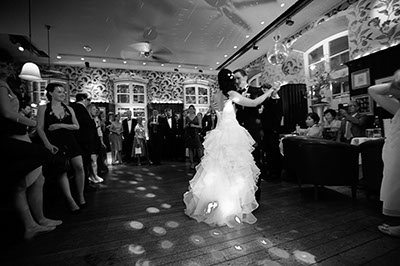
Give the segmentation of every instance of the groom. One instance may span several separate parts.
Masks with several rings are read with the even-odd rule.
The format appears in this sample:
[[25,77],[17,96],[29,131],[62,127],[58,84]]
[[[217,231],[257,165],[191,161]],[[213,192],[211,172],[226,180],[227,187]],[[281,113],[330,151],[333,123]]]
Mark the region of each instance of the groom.
[[[252,154],[258,168],[262,170],[261,155],[261,136],[262,128],[259,110],[259,107],[249,107],[237,106],[236,117],[240,125],[244,127],[250,134],[255,141],[254,150]],[[233,72],[235,77],[236,84],[238,87],[238,92],[242,94],[242,95],[251,99],[255,99],[256,98],[264,93],[261,88],[249,86],[247,82],[248,78],[247,73],[242,69],[238,69]],[[261,191],[260,182],[261,178],[259,178],[257,184],[258,189],[255,194],[255,196],[258,203],[260,201]]]

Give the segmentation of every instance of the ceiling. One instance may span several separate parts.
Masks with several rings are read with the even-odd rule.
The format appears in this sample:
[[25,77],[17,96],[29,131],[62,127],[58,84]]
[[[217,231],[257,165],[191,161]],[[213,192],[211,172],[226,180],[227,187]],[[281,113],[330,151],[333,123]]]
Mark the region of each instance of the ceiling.
[[[228,68],[233,69],[243,66],[265,53],[272,44],[272,36],[278,32],[284,37],[289,36],[316,19],[342,0],[315,0],[290,18],[295,22],[293,26],[279,25],[275,23],[301,1],[291,0],[89,0],[82,1],[76,0],[63,1],[44,0],[31,0],[31,41],[37,49],[48,53],[48,39],[50,43],[50,64],[77,65],[84,66],[84,62],[89,62],[91,67],[132,68],[138,69],[169,70],[177,68],[183,71],[196,71],[213,72],[220,66],[229,63]],[[27,50],[23,52],[18,51],[17,46],[9,41],[8,34],[29,36],[29,0],[4,0],[0,12],[0,48],[6,49],[18,61],[32,60],[38,63],[48,63],[48,58],[30,54]],[[256,40],[260,50],[249,49],[242,56],[243,48]],[[267,28],[271,29],[262,40],[256,36]],[[84,45],[92,48],[90,52],[84,49]],[[342,28],[341,23],[332,24]],[[50,25],[50,30],[46,29],[45,25]]]

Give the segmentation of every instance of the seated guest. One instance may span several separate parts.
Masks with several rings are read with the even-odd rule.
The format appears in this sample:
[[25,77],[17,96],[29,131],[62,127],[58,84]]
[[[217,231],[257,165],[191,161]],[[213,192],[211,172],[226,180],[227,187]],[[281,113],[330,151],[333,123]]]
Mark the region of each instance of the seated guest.
[[323,130],[322,135],[324,139],[337,141],[337,138],[338,132],[340,129],[341,125],[341,121],[336,119],[336,115],[337,115],[336,111],[332,109],[328,109],[324,111],[324,118],[325,120],[323,124]]
[[307,117],[305,122],[308,127],[307,129],[300,129],[297,133],[300,135],[309,137],[320,138],[322,137],[322,132],[321,128],[318,124],[320,120],[320,118],[317,113],[312,112],[307,114]]
[[344,109],[339,109],[340,115],[343,117],[341,123],[341,128],[339,131],[337,140],[349,143],[353,137],[365,137],[366,135],[365,131],[368,123],[368,117],[364,114],[359,114],[359,105],[356,101],[351,101],[348,106],[348,112]]

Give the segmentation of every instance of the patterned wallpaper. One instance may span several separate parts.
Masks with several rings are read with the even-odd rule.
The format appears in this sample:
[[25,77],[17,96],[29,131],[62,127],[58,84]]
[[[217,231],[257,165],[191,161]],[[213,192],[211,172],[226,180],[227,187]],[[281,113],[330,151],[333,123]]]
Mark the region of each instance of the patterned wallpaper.
[[397,45],[400,41],[400,26],[398,25],[400,20],[400,0],[361,0],[353,4],[352,9],[347,15],[349,22],[349,40],[350,58],[355,59],[367,53],[378,51],[383,47],[387,47],[391,45]]
[[79,92],[85,91],[90,94],[94,102],[114,102],[114,92],[113,83],[109,76],[113,75],[120,76],[120,75],[139,76],[149,81],[147,89],[148,102],[158,102],[162,103],[173,102],[183,102],[183,82],[187,79],[200,79],[210,81],[210,85],[212,93],[217,89],[217,76],[213,75],[175,72],[167,72],[140,70],[113,69],[97,68],[91,68],[68,66],[63,66],[57,65],[52,67],[54,69],[68,75],[70,79],[70,85],[71,95],[74,95]]

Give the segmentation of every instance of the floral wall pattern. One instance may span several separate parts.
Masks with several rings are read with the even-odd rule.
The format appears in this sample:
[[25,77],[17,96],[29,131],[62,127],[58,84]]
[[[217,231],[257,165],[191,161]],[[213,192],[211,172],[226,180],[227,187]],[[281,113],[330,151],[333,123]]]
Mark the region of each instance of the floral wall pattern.
[[210,87],[213,94],[217,87],[216,76],[214,75],[174,72],[167,72],[140,70],[113,69],[97,68],[88,68],[69,66],[62,66],[56,65],[55,69],[68,75],[70,80],[70,92],[72,96],[79,92],[85,91],[90,94],[94,102],[114,102],[114,89],[112,80],[110,78],[111,75],[120,76],[120,75],[139,76],[149,81],[148,83],[147,92],[148,102],[158,102],[162,103],[171,102],[183,102],[183,82],[187,79],[198,79],[210,81]]
[[349,40],[350,58],[353,59],[359,57],[368,52],[374,52],[379,50],[383,47],[399,44],[400,40],[400,28],[398,25],[400,21],[400,0],[361,0],[353,4],[352,9],[347,16],[349,20]]
[[304,60],[302,54],[297,52],[292,51],[289,55],[285,62],[281,65],[273,65],[268,62],[266,54],[260,57],[252,62],[243,68],[250,70],[256,68],[261,68],[261,84],[265,84],[268,83],[274,87],[278,88],[282,85],[289,83],[305,83]]

